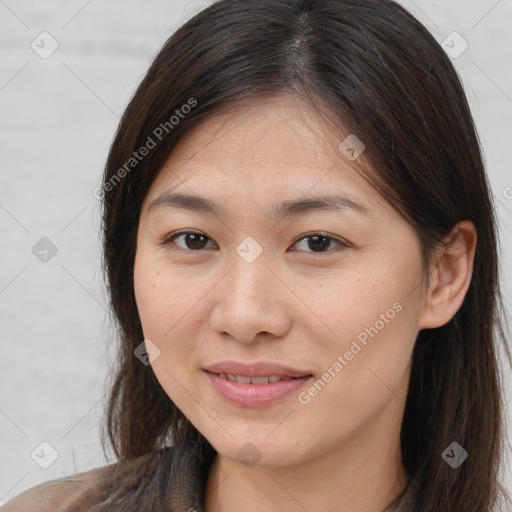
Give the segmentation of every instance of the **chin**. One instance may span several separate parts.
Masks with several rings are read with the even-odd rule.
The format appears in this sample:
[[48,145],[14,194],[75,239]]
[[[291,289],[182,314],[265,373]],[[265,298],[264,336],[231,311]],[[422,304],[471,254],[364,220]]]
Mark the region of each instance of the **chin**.
[[267,467],[272,468],[292,465],[301,463],[306,457],[302,450],[298,452],[297,447],[301,443],[300,439],[295,440],[289,437],[285,437],[275,438],[271,440],[267,437],[247,434],[231,438],[226,434],[228,438],[217,442],[213,439],[208,439],[217,452],[221,455],[237,464],[242,464],[248,467]]

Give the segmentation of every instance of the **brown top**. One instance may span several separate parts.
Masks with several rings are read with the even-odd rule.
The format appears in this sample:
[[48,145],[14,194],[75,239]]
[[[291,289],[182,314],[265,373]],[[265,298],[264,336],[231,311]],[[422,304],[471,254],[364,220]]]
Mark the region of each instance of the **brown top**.
[[[189,512],[191,508],[197,512],[203,512],[204,495],[207,475],[216,452],[203,437],[199,436],[197,440],[172,447],[166,447],[133,459],[128,459],[67,477],[46,482],[24,491],[1,508],[0,512],[85,512],[102,502],[106,510],[127,510],[125,501],[128,496],[136,503],[147,503],[156,498],[159,510],[166,509],[173,512]],[[136,495],[140,489],[142,494]],[[148,494],[144,494],[144,488]]]

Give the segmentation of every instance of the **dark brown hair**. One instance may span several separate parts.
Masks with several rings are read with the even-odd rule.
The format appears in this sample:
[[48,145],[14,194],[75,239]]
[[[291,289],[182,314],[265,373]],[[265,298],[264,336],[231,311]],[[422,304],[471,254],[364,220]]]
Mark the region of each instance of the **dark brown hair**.
[[[501,341],[510,362],[511,356],[505,335],[503,307],[499,286],[496,219],[476,131],[463,88],[452,63],[427,29],[402,7],[390,0],[219,0],[193,17],[174,33],[159,52],[126,109],[111,147],[104,175],[103,210],[104,269],[120,341],[119,354],[105,422],[106,432],[119,464],[102,484],[103,501],[94,507],[94,511],[168,510],[173,490],[169,486],[171,466],[185,449],[194,449],[204,463],[200,479],[203,484],[215,451],[162,390],[150,366],[144,366],[133,353],[144,338],[134,296],[133,271],[140,208],[154,179],[180,138],[199,122],[242,104],[246,99],[292,93],[308,100],[316,111],[329,111],[340,126],[360,135],[366,146],[365,157],[374,170],[367,179],[410,222],[419,237],[426,277],[433,252],[459,220],[470,219],[477,227],[478,237],[472,280],[461,308],[446,326],[420,331],[414,350],[410,383],[401,432],[402,460],[410,479],[403,495],[393,505],[398,510],[424,512],[489,512],[506,493],[499,483],[500,454],[504,447],[503,409],[496,344]],[[454,471],[440,455],[454,440],[470,453],[463,465]],[[138,149],[147,144],[150,137],[157,145],[137,163],[130,160]],[[172,115],[192,98],[197,104],[176,122],[169,122]],[[155,129],[165,126],[165,137],[156,138]]]

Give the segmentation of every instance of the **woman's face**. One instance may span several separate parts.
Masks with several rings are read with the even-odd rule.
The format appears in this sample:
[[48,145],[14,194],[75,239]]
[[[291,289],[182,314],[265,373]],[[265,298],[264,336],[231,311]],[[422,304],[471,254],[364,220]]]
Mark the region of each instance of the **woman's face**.
[[299,463],[350,447],[362,450],[365,438],[394,439],[390,446],[397,446],[409,377],[411,353],[421,324],[424,301],[420,286],[422,271],[418,240],[411,226],[351,167],[362,147],[354,138],[340,139],[341,149],[333,145],[314,113],[292,96],[283,96],[248,104],[234,112],[205,121],[187,133],[169,157],[146,197],[140,218],[134,274],[136,300],[153,370],[165,392],[220,454],[235,461],[275,466]]

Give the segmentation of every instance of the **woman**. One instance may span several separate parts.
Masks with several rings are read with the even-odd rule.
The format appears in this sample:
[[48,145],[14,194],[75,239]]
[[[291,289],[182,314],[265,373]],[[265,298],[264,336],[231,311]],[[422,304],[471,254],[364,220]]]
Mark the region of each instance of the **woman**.
[[219,0],[183,25],[164,45],[125,111],[110,152],[102,185],[104,265],[121,344],[105,425],[117,463],[30,489],[8,504],[4,510],[171,511],[364,511],[467,512],[507,510],[506,492],[499,484],[503,422],[496,348],[500,340],[511,357],[501,326],[496,231],[492,201],[472,118],[461,84],[448,57],[424,27],[400,6],[389,0]]

